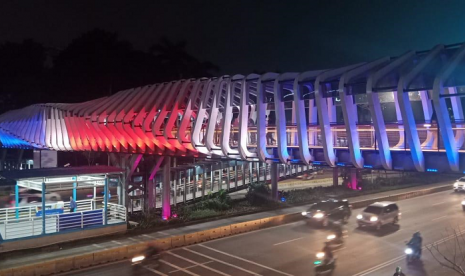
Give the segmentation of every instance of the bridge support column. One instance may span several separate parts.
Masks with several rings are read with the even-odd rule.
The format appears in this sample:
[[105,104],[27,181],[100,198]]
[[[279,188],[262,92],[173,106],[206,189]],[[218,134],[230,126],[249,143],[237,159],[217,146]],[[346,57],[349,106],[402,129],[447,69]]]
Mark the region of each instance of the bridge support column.
[[353,168],[354,169],[350,169],[349,180],[349,187],[354,190],[357,190],[358,188],[358,184],[357,169]]
[[169,219],[171,215],[170,197],[171,197],[170,171],[171,167],[171,157],[168,156],[164,158],[163,175],[163,181],[162,186],[163,184],[162,195],[162,218],[165,219]]
[[278,163],[272,163],[271,166],[270,174],[271,178],[271,199],[274,200],[278,200],[278,181],[279,177],[278,172]]
[[338,186],[339,172],[338,167],[334,167],[333,170],[333,186]]

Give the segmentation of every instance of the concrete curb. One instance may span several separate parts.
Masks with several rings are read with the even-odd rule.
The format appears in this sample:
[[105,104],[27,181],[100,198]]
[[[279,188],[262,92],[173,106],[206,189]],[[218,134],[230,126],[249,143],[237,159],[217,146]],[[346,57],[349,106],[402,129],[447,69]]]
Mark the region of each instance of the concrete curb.
[[[91,253],[62,258],[11,268],[0,270],[0,276],[39,276],[65,272],[130,258],[143,252],[149,245],[154,246],[162,250],[167,250],[238,234],[290,223],[304,219],[300,213],[290,213],[256,220],[233,224],[212,229],[176,236],[141,243],[103,250]],[[354,208],[360,208],[365,207],[377,201],[394,201],[407,199],[444,191],[451,190],[451,184],[442,186],[386,196],[354,202],[351,203]]]

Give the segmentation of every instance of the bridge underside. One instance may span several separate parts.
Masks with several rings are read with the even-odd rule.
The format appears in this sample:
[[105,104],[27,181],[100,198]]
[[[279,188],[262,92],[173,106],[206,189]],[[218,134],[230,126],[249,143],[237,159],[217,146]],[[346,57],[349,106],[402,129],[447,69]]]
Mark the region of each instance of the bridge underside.
[[254,162],[338,166],[345,167],[442,172],[465,172],[465,162],[461,161],[465,152],[464,134],[465,126],[461,97],[465,96],[465,44],[439,45],[428,51],[410,51],[398,57],[388,57],[335,69],[281,74],[274,73],[226,76],[216,78],[188,79],[139,87],[118,92],[112,96],[78,104],[38,104],[0,115],[0,144],[2,148],[38,149],[62,151],[97,151],[179,157],[220,158]]

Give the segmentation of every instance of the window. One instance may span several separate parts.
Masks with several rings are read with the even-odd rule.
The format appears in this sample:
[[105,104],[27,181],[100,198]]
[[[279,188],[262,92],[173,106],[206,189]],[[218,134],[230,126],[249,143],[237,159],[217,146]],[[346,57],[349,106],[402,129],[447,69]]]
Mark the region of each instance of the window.
[[368,206],[364,211],[364,212],[378,215],[382,213],[383,209],[383,208],[375,206]]
[[398,210],[398,206],[395,204],[393,204],[388,207],[393,211],[397,211]]

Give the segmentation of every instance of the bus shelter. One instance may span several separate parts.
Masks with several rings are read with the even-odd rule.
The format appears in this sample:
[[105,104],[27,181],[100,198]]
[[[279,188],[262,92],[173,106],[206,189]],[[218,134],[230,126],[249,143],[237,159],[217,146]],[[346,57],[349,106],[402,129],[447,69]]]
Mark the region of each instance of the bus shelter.
[[[120,184],[119,180],[123,170],[115,167],[103,166],[92,166],[90,167],[75,167],[38,169],[0,172],[1,177],[15,181],[14,206],[0,209],[0,241],[24,238],[55,233],[60,233],[90,228],[106,226],[126,222],[126,207],[110,201],[109,185],[112,180]],[[93,197],[78,200],[77,194],[81,191],[93,191]],[[97,197],[96,190],[103,190],[102,197]]]

